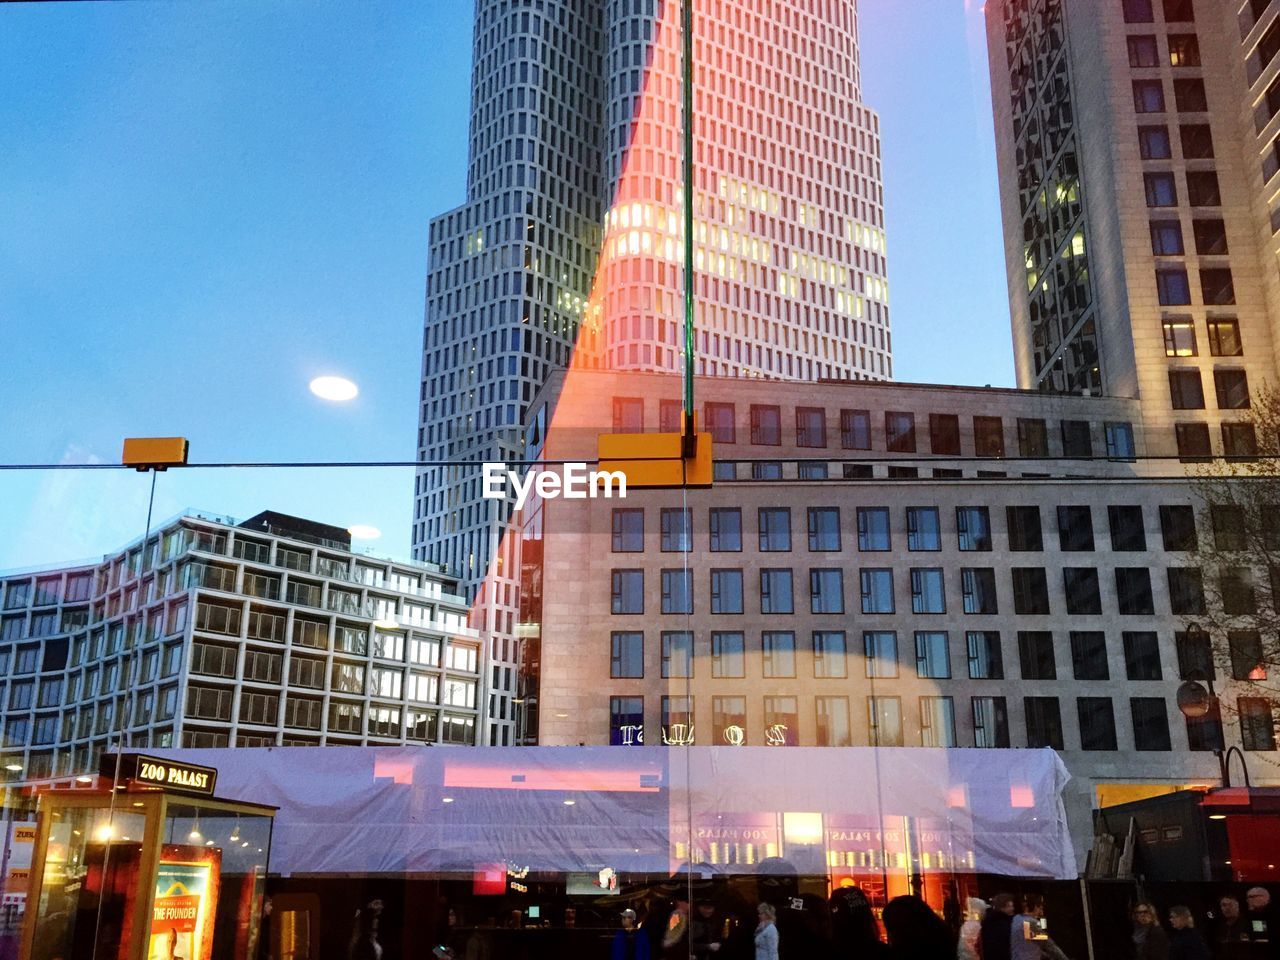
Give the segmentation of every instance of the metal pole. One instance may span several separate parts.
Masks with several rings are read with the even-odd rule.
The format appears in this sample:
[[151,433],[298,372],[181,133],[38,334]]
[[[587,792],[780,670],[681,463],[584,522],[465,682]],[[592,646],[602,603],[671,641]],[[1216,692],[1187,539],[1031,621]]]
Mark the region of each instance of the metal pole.
[[683,455],[687,458],[696,454],[696,440],[694,422],[694,291],[693,142],[693,83],[692,0],[683,0],[682,10],[683,190],[684,234],[684,374],[683,392],[684,420]]

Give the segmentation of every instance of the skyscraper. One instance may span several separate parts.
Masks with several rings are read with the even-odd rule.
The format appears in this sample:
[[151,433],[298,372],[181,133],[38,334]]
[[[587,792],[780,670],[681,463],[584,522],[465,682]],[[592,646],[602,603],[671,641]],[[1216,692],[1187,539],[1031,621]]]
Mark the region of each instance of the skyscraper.
[[1280,27],[1274,3],[1255,0],[995,0],[986,10],[1009,284],[1019,386],[1062,392],[1101,392],[1140,400],[1152,453],[1190,457],[1219,453],[1246,455],[1256,447],[1250,426],[1238,422],[1252,389],[1276,375],[1276,341],[1280,320],[1280,279],[1275,266],[1280,206],[1276,199],[1276,116],[1280,111]]

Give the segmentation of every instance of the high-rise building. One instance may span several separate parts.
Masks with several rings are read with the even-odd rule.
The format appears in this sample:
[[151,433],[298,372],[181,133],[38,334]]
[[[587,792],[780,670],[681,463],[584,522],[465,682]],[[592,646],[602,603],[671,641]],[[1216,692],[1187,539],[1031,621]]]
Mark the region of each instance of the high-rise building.
[[1280,5],[1261,0],[994,0],[985,6],[1018,383],[1023,387],[1062,392],[1090,392],[1139,399],[1152,453],[1248,455],[1256,448],[1251,426],[1239,422],[1253,388],[1276,377],[1280,300],[1276,137],[1280,111]]

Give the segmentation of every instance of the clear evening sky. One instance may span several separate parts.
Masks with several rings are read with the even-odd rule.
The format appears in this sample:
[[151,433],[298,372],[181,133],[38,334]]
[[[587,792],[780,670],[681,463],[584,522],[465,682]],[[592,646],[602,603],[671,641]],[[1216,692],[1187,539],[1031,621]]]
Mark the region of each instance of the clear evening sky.
[[[415,452],[428,220],[464,199],[472,5],[464,2],[277,2],[13,4],[0,11],[0,331],[0,463],[114,462],[124,436],[186,435],[195,461],[408,460]],[[863,98],[881,114],[895,372],[900,380],[1005,385],[1013,382],[983,29],[975,0],[861,0]],[[412,473],[404,468],[354,471],[173,470],[158,479],[157,518],[194,506],[242,518],[269,507],[343,525],[365,522],[383,529],[374,551],[407,557]],[[0,569],[102,555],[141,535],[147,478],[130,472],[0,472]],[[321,372],[349,375],[362,389],[356,402],[334,407],[309,395],[306,383]]]

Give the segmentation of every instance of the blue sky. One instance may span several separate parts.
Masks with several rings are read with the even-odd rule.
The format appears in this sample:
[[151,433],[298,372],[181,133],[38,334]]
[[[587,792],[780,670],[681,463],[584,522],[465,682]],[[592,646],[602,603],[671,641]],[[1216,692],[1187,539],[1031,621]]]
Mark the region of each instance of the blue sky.
[[[428,220],[463,199],[470,64],[470,3],[284,2],[3,5],[0,14],[0,229],[0,330],[4,331],[4,375],[0,379],[0,463],[113,462],[125,435],[189,436],[193,461],[409,460],[414,453]],[[881,113],[896,373],[903,380],[1010,385],[1012,375],[982,22],[971,0],[861,0],[864,98]],[[411,470],[347,471],[184,470],[160,477],[156,511],[162,517],[191,505],[241,517],[268,507],[341,524],[370,523],[384,530],[377,551],[407,556]],[[129,472],[0,472],[0,569],[100,554],[141,533],[147,478]],[[352,405],[328,406],[306,392],[311,376],[334,372],[353,377],[363,392]]]

